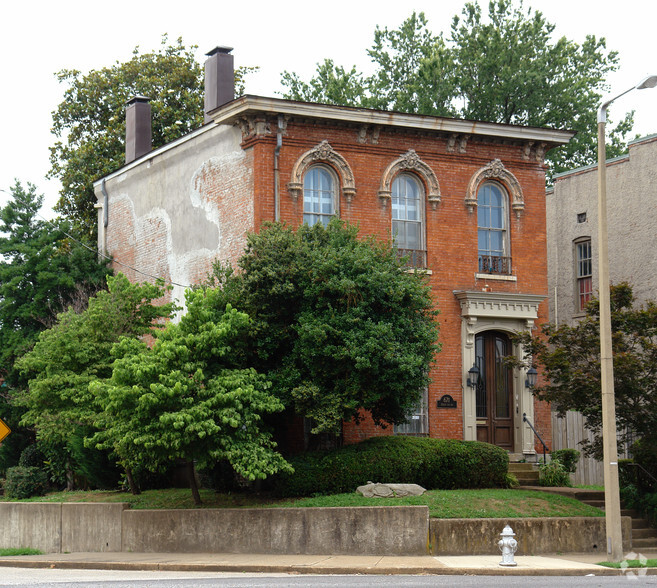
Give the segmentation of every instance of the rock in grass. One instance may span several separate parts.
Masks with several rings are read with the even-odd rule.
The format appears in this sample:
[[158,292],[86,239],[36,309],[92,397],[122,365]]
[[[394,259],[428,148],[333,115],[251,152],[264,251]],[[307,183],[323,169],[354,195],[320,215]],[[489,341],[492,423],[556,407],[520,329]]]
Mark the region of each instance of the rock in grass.
[[365,497],[373,498],[380,497],[392,497],[419,496],[423,494],[426,490],[422,487],[416,484],[400,484],[376,483],[368,482],[368,484],[358,487],[356,491]]

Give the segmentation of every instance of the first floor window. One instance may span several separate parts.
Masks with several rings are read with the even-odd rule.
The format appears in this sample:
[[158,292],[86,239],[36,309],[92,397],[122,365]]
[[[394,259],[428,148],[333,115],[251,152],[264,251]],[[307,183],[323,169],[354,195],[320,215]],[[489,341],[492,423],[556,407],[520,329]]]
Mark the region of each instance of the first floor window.
[[422,436],[427,436],[429,432],[428,429],[428,389],[425,388],[419,401],[415,408],[408,416],[406,423],[399,425],[395,425],[393,430],[395,435]]
[[335,175],[331,169],[323,165],[314,165],[308,169],[304,176],[304,222],[311,226],[317,223],[321,223],[326,226],[336,213],[337,193],[337,181]]
[[576,261],[577,295],[577,311],[583,312],[592,296],[592,265],[591,240],[587,240],[576,243]]

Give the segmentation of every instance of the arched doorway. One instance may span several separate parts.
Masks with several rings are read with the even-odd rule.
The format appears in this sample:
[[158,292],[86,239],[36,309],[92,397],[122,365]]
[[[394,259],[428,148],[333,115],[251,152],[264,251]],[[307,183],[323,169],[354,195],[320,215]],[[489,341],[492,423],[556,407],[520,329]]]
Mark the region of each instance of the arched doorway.
[[499,331],[484,331],[475,336],[475,362],[479,370],[479,379],[476,390],[476,436],[478,441],[487,442],[512,451],[514,446],[513,431],[513,389],[512,370],[504,365],[503,358],[511,354],[511,341],[507,335]]

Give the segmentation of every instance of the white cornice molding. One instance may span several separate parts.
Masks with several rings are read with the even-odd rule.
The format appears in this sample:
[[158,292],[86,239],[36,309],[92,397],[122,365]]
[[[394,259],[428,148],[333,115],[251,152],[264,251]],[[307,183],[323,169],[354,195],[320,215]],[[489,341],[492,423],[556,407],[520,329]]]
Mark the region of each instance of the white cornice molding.
[[217,124],[235,124],[243,117],[256,114],[285,115],[292,117],[318,119],[326,119],[363,125],[377,125],[383,127],[407,128],[415,130],[442,132],[473,136],[486,136],[509,140],[536,141],[548,143],[553,146],[565,144],[575,135],[574,131],[532,127],[438,117],[432,116],[380,111],[361,108],[329,105],[247,95],[239,98],[208,113]]
[[459,300],[461,307],[461,313],[463,317],[527,320],[535,320],[538,316],[538,307],[547,297],[540,295],[496,292],[470,291],[454,291],[455,297]]

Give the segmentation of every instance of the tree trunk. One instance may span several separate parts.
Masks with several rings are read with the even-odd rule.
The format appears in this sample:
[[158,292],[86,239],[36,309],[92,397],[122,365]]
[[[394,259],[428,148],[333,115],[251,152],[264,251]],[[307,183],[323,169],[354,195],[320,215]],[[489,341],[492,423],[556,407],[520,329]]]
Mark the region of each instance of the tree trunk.
[[128,482],[130,490],[133,495],[137,495],[141,494],[141,491],[134,479],[130,468],[125,467],[126,478]]
[[187,468],[188,476],[190,487],[195,505],[198,506],[202,504],[202,503],[198,487],[196,481],[194,464],[191,460],[187,462]]

